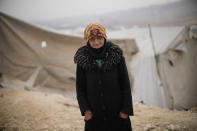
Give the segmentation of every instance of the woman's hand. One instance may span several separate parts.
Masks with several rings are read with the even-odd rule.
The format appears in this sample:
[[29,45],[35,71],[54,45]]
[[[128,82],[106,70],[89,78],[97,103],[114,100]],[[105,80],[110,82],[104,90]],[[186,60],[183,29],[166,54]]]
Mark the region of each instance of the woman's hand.
[[90,110],[86,110],[85,115],[85,116],[84,120],[88,120],[92,118],[92,112]]
[[120,117],[124,119],[127,119],[128,118],[128,114],[126,114],[122,112],[120,112]]

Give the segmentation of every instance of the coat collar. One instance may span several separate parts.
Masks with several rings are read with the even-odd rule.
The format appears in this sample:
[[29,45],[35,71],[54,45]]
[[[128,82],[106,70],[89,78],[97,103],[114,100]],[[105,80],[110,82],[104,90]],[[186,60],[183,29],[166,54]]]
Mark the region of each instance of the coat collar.
[[[106,44],[106,49],[104,53],[104,57],[102,58],[101,59],[101,63],[102,65],[100,69],[102,72],[106,72],[112,70],[114,66],[114,65],[118,64],[123,56],[123,52],[121,48],[117,45],[109,41],[107,41]],[[76,63],[81,66],[84,70],[92,72],[96,72],[100,70],[99,69],[97,65],[96,60],[93,56],[86,45],[86,46],[84,46],[77,51],[75,55],[75,63]]]

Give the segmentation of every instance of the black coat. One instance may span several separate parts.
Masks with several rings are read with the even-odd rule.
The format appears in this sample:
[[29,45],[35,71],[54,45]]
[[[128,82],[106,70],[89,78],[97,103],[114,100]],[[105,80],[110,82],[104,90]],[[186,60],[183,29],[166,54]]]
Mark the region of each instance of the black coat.
[[104,54],[102,58],[100,58],[102,64],[101,68],[98,67],[94,56],[88,47],[89,46],[85,46],[76,52],[75,57],[77,63],[76,74],[76,90],[78,103],[80,108],[81,114],[83,117],[86,110],[91,110],[94,116],[89,120],[85,122],[85,131],[127,131],[131,131],[131,123],[130,118],[126,119],[120,118],[119,115],[120,112],[123,112],[129,115],[134,115],[133,110],[132,98],[129,78],[124,56],[123,57],[123,52],[121,48],[117,45],[107,41],[105,44]]

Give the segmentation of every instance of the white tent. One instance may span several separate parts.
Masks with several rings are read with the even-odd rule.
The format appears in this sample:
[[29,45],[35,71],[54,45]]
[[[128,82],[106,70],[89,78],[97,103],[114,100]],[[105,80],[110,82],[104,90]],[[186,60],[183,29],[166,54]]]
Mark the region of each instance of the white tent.
[[170,109],[188,109],[192,107],[197,106],[197,69],[196,70],[197,64],[197,26],[195,25],[190,25],[192,26],[187,26],[185,27],[168,47],[168,49],[157,57],[158,68],[161,80],[162,80],[163,87],[165,94],[167,105]]
[[[153,50],[153,47],[150,35],[150,30],[147,26],[147,28],[135,28],[131,30],[133,36],[138,44],[139,50],[138,54],[134,56],[133,61],[132,59],[131,66],[132,74],[134,78],[133,100],[138,102],[142,102],[147,105],[154,106],[156,106],[164,108],[168,108],[166,98],[163,87],[157,73],[157,68]],[[178,26],[176,27],[154,27],[150,29],[152,29],[152,33],[153,41],[155,46],[156,54],[159,54],[165,50],[166,50],[171,41],[174,39],[183,28],[184,27]]]

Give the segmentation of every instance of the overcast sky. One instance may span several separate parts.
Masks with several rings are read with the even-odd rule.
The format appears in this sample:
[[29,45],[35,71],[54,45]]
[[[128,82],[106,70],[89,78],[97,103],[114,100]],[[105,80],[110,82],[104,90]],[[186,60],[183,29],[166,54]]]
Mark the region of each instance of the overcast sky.
[[130,8],[135,8],[153,5],[158,4],[163,4],[176,1],[180,1],[178,0],[0,0],[0,11],[9,14],[18,18],[30,21],[33,20],[45,20],[64,17],[68,16],[72,16],[88,14],[99,14],[113,11],[122,10]]

